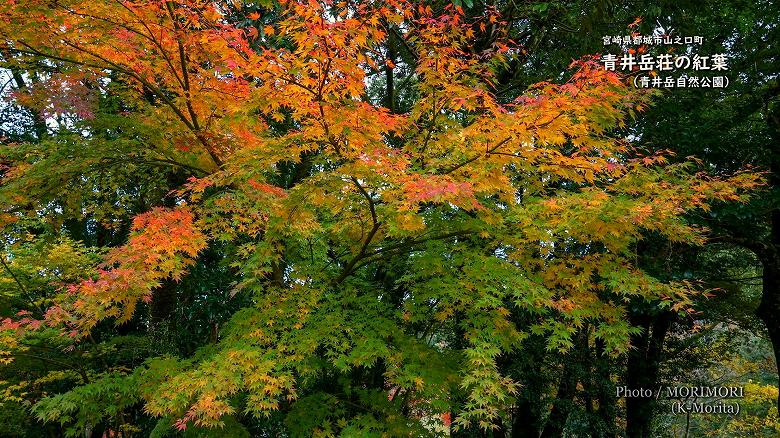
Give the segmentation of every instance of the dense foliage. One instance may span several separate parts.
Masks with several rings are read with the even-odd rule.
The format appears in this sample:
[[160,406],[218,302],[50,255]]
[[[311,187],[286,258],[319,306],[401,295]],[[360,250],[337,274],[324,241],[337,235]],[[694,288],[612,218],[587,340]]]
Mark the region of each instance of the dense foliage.
[[[765,290],[730,280],[766,276],[744,238],[763,239],[763,228],[748,236],[734,234],[734,218],[752,211],[751,226],[765,226],[759,209],[772,209],[773,164],[695,150],[704,138],[675,143],[666,130],[675,123],[675,98],[636,90],[621,76],[603,69],[586,46],[575,56],[545,44],[540,34],[567,41],[560,28],[583,25],[581,14],[564,12],[569,2],[538,2],[528,6],[388,0],[375,2],[150,0],[14,0],[0,5],[0,50],[13,92],[4,92],[0,193],[2,236],[0,355],[0,434],[24,436],[441,436],[564,436],[649,436],[654,406],[616,400],[615,385],[652,386],[665,379],[693,384],[751,376],[744,416],[722,425],[703,417],[693,426],[720,433],[777,433],[777,390],[762,326],[747,310]],[[629,8],[611,12],[628,24],[636,21]],[[662,348],[681,352],[663,364]],[[679,419],[665,417],[663,427],[679,427]],[[740,338],[723,326],[740,326]]]

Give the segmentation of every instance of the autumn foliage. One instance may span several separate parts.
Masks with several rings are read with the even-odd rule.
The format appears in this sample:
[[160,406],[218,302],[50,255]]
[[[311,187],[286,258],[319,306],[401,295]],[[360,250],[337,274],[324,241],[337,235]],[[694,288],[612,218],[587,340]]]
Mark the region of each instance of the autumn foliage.
[[[573,63],[566,80],[535,85],[514,101],[502,101],[495,94],[494,74],[518,49],[503,37],[486,50],[474,53],[469,43],[488,28],[501,30],[501,17],[490,11],[474,19],[452,5],[438,10],[402,0],[369,2],[285,1],[251,9],[242,20],[233,20],[239,3],[197,0],[93,1],[14,0],[0,4],[0,32],[13,61],[22,68],[35,60],[51,67],[47,79],[11,98],[46,114],[64,114],[76,121],[72,179],[93,171],[115,153],[101,143],[99,97],[111,95],[123,102],[111,134],[126,143],[121,153],[140,161],[165,163],[187,174],[132,217],[125,241],[101,254],[102,261],[77,279],[57,284],[57,292],[40,301],[44,308],[3,321],[0,349],[9,363],[39,331],[56,329],[65,349],[79,350],[98,328],[112,323],[119,329],[155,305],[156,292],[180,285],[209,250],[236,276],[225,299],[243,302],[194,354],[151,357],[135,367],[111,366],[36,406],[39,418],[76,424],[131,423],[121,412],[140,402],[146,414],[165,419],[171,428],[216,427],[244,414],[262,418],[283,411],[292,434],[374,431],[402,437],[430,429],[431,418],[452,418],[453,426],[493,428],[511,404],[519,384],[501,373],[497,361],[531,335],[543,335],[549,350],[568,350],[575,332],[587,324],[612,354],[621,354],[635,328],[627,322],[625,303],[637,297],[684,313],[700,290],[691,282],[660,282],[635,266],[637,243],[648,232],[693,245],[701,243],[706,230],[690,225],[683,214],[724,201],[741,201],[760,178],[751,172],[718,179],[700,172],[695,161],[669,161],[670,154],[641,155],[619,130],[652,99],[588,58]],[[17,154],[3,177],[4,226],[14,228],[36,211],[48,208],[40,172],[52,161]],[[376,101],[368,92],[376,72],[406,69],[416,91],[408,107]],[[101,385],[120,385],[114,409],[95,414],[81,408],[101,393]],[[387,59],[382,49],[389,38],[402,39],[414,57],[413,66]],[[303,420],[299,418],[312,406],[330,406]]]

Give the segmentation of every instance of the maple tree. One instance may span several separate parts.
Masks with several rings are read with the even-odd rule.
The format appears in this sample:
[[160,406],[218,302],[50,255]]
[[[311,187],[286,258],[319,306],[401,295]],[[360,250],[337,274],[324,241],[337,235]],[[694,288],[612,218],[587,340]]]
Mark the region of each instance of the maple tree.
[[[548,351],[568,351],[584,327],[613,354],[624,353],[638,328],[629,324],[625,302],[638,298],[683,313],[700,292],[692,282],[658,280],[636,266],[637,244],[647,232],[686,244],[701,244],[707,231],[688,222],[684,214],[723,201],[743,201],[761,179],[748,171],[717,178],[701,172],[695,159],[669,163],[670,152],[642,156],[615,132],[651,99],[590,59],[575,62],[566,81],[538,83],[509,103],[494,94],[494,75],[517,49],[504,37],[478,53],[469,45],[477,33],[502,28],[502,18],[492,9],[469,19],[456,5],[438,9],[403,1],[241,3],[197,0],[101,1],[17,0],[0,5],[0,34],[6,42],[3,54],[11,69],[46,68],[33,84],[10,97],[42,119],[58,119],[57,134],[8,146],[0,196],[8,244],[6,272],[17,273],[30,246],[46,247],[43,271],[59,273],[40,280],[47,293],[1,325],[2,358],[10,366],[46,341],[76,356],[88,348],[108,348],[122,338],[94,340],[94,333],[105,326],[126,327],[145,309],[158,306],[197,269],[220,264],[232,280],[221,298],[226,315],[191,352],[151,351],[140,362],[104,364],[99,372],[82,370],[40,378],[69,380],[72,388],[57,395],[39,393],[32,410],[41,421],[67,423],[70,436],[99,425],[116,433],[131,434],[139,428],[128,414],[137,404],[164,429],[237,428],[243,414],[265,419],[280,411],[291,435],[431,435],[444,417],[460,428],[498,429],[513,403],[519,383],[502,373],[497,362],[531,336],[541,336]],[[28,231],[40,221],[58,237],[65,221],[86,217],[119,239],[102,254],[69,237],[49,244]],[[405,105],[373,99],[369,90],[379,72],[407,71],[415,92]],[[411,61],[390,58],[383,48],[388,38],[402,39]],[[12,275],[5,284],[16,294],[30,291]],[[8,399],[25,399],[23,386],[4,388]],[[150,319],[146,331],[161,337],[162,327]],[[243,7],[244,20],[231,19]]]

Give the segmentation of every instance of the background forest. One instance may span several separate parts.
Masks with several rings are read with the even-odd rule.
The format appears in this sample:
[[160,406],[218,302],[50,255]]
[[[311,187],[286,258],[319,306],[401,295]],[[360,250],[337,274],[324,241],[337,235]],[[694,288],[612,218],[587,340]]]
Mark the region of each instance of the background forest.
[[[780,351],[780,28],[780,4],[769,0],[747,1],[475,1],[6,0],[0,11],[0,436],[171,437],[445,436],[462,437],[779,437],[777,367]],[[705,37],[699,52],[728,54],[730,85],[725,89],[640,90],[627,85],[626,76],[604,70],[597,57],[623,51],[601,37],[635,33]],[[739,415],[672,413],[674,402],[723,403],[723,399],[618,398],[616,390],[669,386],[744,386]]]

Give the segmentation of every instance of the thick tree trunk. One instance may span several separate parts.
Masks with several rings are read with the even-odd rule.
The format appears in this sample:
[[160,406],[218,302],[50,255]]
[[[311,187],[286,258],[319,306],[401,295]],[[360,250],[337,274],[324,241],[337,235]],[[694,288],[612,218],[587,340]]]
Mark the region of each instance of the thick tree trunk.
[[545,343],[543,339],[530,339],[511,359],[512,364],[515,368],[515,378],[522,382],[522,391],[518,398],[517,404],[513,410],[511,432],[512,438],[538,438],[543,426],[543,421],[541,409],[542,404],[541,395],[546,392],[548,387],[546,379],[542,378],[545,361]]
[[[631,338],[632,349],[628,356],[626,375],[626,384],[630,390],[637,389],[648,389],[653,390],[658,384],[658,376],[663,354],[663,343],[672,322],[673,314],[666,311],[656,316],[645,314],[636,314],[631,317],[632,325],[644,328],[642,333]],[[631,438],[649,438],[651,423],[653,416],[656,402],[654,398],[630,397],[626,399],[626,437]]]
[[538,417],[534,411],[532,405],[528,400],[521,398],[515,408],[512,426],[512,438],[538,438],[539,436]]
[[[768,120],[772,131],[772,144],[770,168],[771,173],[769,180],[774,200],[770,221],[770,241],[763,254],[759,254],[763,267],[762,299],[756,312],[757,316],[765,323],[773,348],[778,375],[780,381],[780,209],[776,206],[780,195],[780,110],[773,108],[775,112],[769,114]],[[771,91],[771,98],[776,98],[780,91],[780,87],[776,86]],[[777,405],[780,409],[780,394],[777,400]]]
[[567,418],[573,404],[576,391],[577,378],[570,360],[564,366],[563,371],[556,394],[554,403],[541,434],[541,438],[562,438]]
[[[761,258],[763,270],[762,279],[762,298],[756,311],[757,315],[765,324],[774,352],[776,366],[780,376],[780,255],[777,250],[780,246],[780,211],[776,210],[772,212],[771,228],[771,243]],[[777,402],[780,407],[780,396]]]
[[[778,303],[778,299],[780,296],[776,291],[775,294],[772,305],[775,309],[768,312],[775,312],[772,314],[761,312],[759,315],[766,325],[771,343],[774,351],[775,361],[778,374],[780,374],[780,321],[778,321],[778,312],[780,312],[780,303]],[[780,406],[780,394],[776,400],[777,406]],[[761,311],[761,306],[758,310]]]
[[588,330],[584,328],[575,333],[574,348],[567,353],[554,402],[540,437],[545,438],[557,438],[563,436],[569,415],[574,407],[574,399],[577,393],[577,383],[585,378],[588,373],[583,371],[588,365],[589,358],[586,357],[588,345]]
[[612,380],[612,364],[609,357],[606,352],[603,340],[597,338],[595,341],[595,354],[593,371],[591,379],[594,394],[598,403],[597,415],[601,424],[592,424],[591,433],[592,437],[613,437],[617,435],[617,428],[615,422],[617,415],[615,385]]

